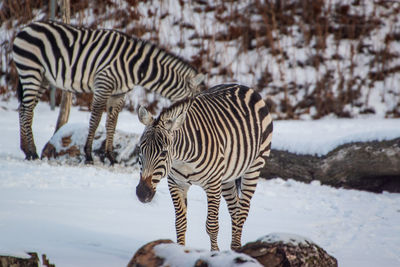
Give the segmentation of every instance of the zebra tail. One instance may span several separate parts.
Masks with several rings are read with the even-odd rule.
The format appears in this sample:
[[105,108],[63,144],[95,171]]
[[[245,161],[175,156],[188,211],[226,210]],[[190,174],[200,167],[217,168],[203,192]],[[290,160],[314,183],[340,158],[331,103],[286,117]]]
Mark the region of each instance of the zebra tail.
[[19,102],[22,103],[23,95],[23,89],[20,79],[18,79],[17,94]]
[[236,179],[235,182],[236,187],[238,195],[240,194],[241,186],[241,182],[242,178],[240,177]]

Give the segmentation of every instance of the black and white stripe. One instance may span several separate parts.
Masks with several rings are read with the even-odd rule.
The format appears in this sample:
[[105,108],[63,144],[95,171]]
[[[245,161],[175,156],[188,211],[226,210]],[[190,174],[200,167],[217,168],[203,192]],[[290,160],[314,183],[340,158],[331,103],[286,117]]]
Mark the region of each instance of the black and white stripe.
[[202,77],[195,69],[181,59],[150,43],[142,40],[130,37],[118,31],[102,29],[96,30],[69,25],[53,21],[35,22],[28,25],[19,32],[14,40],[13,51],[13,56],[19,76],[20,114],[21,148],[25,153],[27,159],[38,158],[33,139],[31,127],[34,108],[43,90],[47,89],[50,84],[62,89],[74,92],[94,92],[93,109],[90,120],[89,132],[85,148],[87,162],[92,162],[91,151],[93,137],[99,123],[103,110],[106,109],[108,114],[106,126],[107,131],[106,148],[106,155],[113,163],[112,148],[113,137],[118,115],[123,106],[125,93],[133,89],[134,85],[140,85],[149,90],[154,91],[171,100],[176,101],[184,98],[196,91]]
[[207,232],[210,237],[212,250],[218,250],[217,240],[218,228],[218,214],[221,195],[226,200],[232,221],[232,238],[231,249],[238,249],[241,245],[242,227],[248,215],[251,199],[255,191],[261,168],[265,165],[266,159],[270,153],[273,126],[271,116],[265,103],[259,94],[247,87],[234,84],[216,86],[193,97],[176,103],[162,112],[158,118],[154,119],[145,108],[141,107],[139,111],[139,120],[147,126],[140,141],[141,178],[136,190],[138,198],[143,202],[151,201],[155,193],[157,185],[162,178],[168,176],[168,183],[176,214],[176,225],[177,239],[180,244],[185,245],[187,192],[191,184],[200,185],[207,193],[208,207],[208,213],[206,225]]

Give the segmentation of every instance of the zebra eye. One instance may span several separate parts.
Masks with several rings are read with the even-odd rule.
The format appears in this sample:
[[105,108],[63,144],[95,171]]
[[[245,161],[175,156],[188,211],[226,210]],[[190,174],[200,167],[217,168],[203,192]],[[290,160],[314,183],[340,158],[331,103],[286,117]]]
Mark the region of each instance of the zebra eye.
[[161,150],[160,156],[162,157],[166,157],[167,153],[167,150],[163,150],[162,152]]

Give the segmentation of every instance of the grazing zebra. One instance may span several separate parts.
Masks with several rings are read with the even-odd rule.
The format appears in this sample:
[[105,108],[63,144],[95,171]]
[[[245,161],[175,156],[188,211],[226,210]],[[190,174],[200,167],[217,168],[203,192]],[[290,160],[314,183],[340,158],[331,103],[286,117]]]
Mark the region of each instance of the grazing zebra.
[[255,191],[260,171],[270,153],[273,126],[271,116],[265,103],[259,94],[245,86],[233,84],[216,86],[193,97],[176,103],[161,112],[158,118],[154,119],[150,113],[142,106],[139,110],[139,119],[146,127],[139,144],[140,151],[139,160],[141,167],[141,174],[140,181],[136,189],[136,193],[140,201],[145,203],[151,201],[155,193],[157,184],[163,177],[168,176],[168,185],[175,209],[176,220],[175,224],[178,243],[184,245],[186,228],[187,192],[191,184],[200,185],[206,192],[208,204],[208,212],[206,224],[206,229],[211,241],[211,250],[218,250],[217,238],[218,230],[218,216],[221,193],[227,203],[232,222],[232,237],[231,248],[235,250],[241,247],[241,235],[243,225],[248,215],[251,199]]
[[130,37],[118,31],[102,29],[96,30],[73,26],[53,21],[35,22],[28,25],[17,34],[13,46],[13,56],[19,76],[18,94],[21,102],[19,110],[21,148],[25,154],[27,159],[38,159],[32,133],[32,126],[33,110],[44,90],[51,84],[59,88],[74,92],[94,92],[88,135],[85,147],[86,163],[93,163],[91,154],[94,135],[104,110],[106,109],[107,115],[106,128],[107,134],[105,150],[107,158],[114,164],[113,147],[113,138],[118,115],[123,106],[125,93],[133,89],[134,85],[140,85],[149,90],[154,91],[173,101],[177,101],[193,94],[203,79],[203,74],[198,74],[195,69],[181,59],[150,43],[142,40]]

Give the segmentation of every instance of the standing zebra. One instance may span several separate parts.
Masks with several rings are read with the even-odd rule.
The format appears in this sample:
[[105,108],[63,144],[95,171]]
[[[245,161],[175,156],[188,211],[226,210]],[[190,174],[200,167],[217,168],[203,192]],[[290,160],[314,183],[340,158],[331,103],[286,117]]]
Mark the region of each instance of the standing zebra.
[[248,215],[251,199],[255,191],[260,171],[270,153],[273,126],[271,116],[265,103],[259,94],[247,87],[234,84],[216,86],[193,97],[176,103],[161,112],[158,118],[154,119],[144,107],[139,108],[139,119],[146,127],[139,144],[140,150],[139,161],[141,165],[141,174],[140,181],[136,189],[136,193],[140,201],[145,202],[151,201],[155,193],[157,184],[163,177],[168,176],[168,185],[175,209],[176,220],[175,224],[178,243],[184,245],[186,228],[187,192],[191,184],[200,185],[206,192],[208,204],[208,212],[206,224],[206,229],[211,241],[211,250],[218,250],[217,238],[218,230],[218,216],[221,194],[225,198],[232,221],[232,239],[231,248],[235,250],[241,247],[241,235],[243,225]]
[[134,85],[140,85],[149,90],[154,91],[173,101],[179,100],[191,95],[196,91],[203,78],[195,69],[181,59],[152,44],[142,40],[130,37],[118,31],[104,29],[96,30],[73,26],[53,21],[46,22],[35,22],[28,25],[19,32],[14,40],[13,51],[13,56],[19,76],[18,94],[21,103],[19,108],[21,148],[25,154],[27,159],[38,159],[32,133],[32,126],[33,110],[44,90],[48,88],[50,84],[62,89],[74,92],[93,92],[93,101],[88,134],[85,146],[86,163],[92,163],[93,159],[91,155],[93,138],[104,110],[107,111],[106,129],[107,133],[105,150],[107,158],[114,164],[113,147],[113,138],[118,115],[123,106],[125,93],[133,89]]

